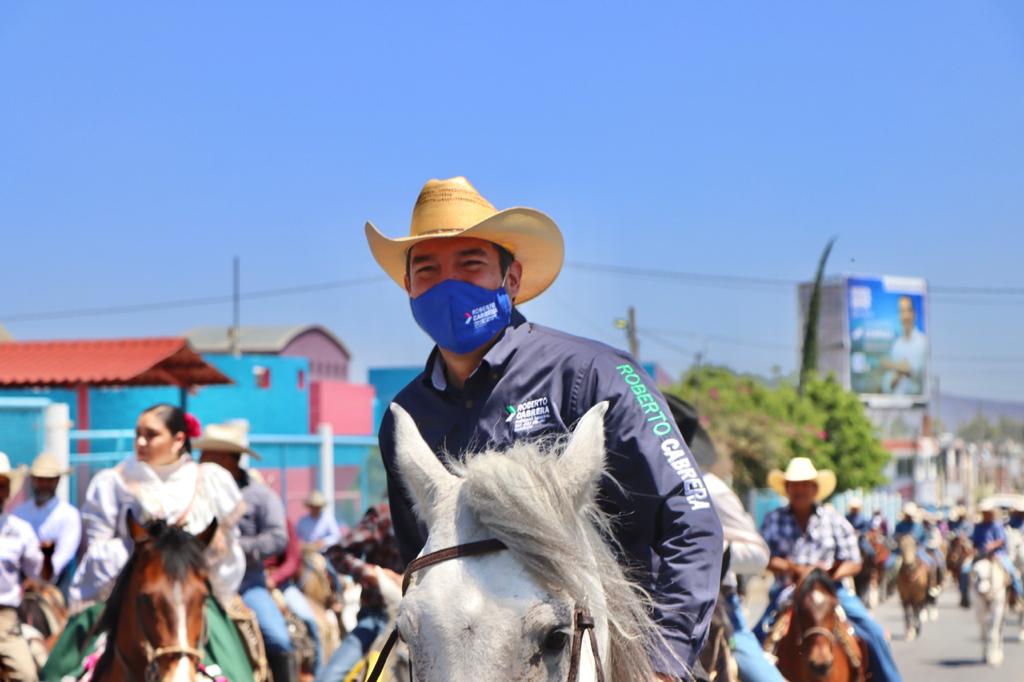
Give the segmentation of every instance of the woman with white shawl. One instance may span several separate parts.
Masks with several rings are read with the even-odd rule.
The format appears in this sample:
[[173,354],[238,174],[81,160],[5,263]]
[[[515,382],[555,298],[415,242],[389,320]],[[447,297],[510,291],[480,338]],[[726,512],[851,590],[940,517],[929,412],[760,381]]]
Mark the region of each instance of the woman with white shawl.
[[216,518],[218,522],[217,534],[206,551],[213,598],[207,601],[206,615],[208,639],[205,649],[207,663],[216,663],[231,680],[252,678],[243,643],[223,607],[234,597],[245,569],[245,559],[238,541],[236,525],[244,510],[241,493],[232,477],[219,466],[195,462],[191,454],[191,438],[199,435],[199,422],[176,406],[161,403],[143,411],[136,422],[135,452],[114,467],[97,473],[89,484],[81,512],[87,545],[69,590],[72,618],[54,648],[43,672],[44,679],[59,679],[76,671],[82,660],[82,652],[91,648],[92,629],[119,574],[131,555],[131,544],[126,525],[128,511],[144,523],[158,518],[180,526],[192,534],[199,534]]

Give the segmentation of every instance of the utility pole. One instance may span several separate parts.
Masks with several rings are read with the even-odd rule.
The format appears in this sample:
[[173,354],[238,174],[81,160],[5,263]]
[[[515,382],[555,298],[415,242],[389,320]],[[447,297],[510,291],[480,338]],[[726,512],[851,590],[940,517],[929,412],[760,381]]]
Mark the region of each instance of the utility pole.
[[231,329],[229,332],[229,350],[234,357],[240,357],[240,259],[236,255],[233,260],[233,321]]
[[630,354],[639,364],[639,347],[637,333],[635,309],[633,306],[629,306],[626,319],[619,318],[614,321],[615,328],[624,330],[626,334],[629,347]]

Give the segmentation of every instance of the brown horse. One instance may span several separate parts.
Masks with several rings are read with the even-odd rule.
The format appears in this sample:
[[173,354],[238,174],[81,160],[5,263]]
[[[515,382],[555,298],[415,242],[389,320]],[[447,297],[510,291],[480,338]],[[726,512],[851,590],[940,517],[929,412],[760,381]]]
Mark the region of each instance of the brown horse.
[[23,583],[23,598],[17,610],[22,629],[22,635],[29,643],[29,647],[37,664],[41,669],[45,662],[49,652],[63,631],[68,621],[68,612],[64,598],[59,588],[49,582],[26,579]]
[[777,667],[784,677],[791,682],[861,682],[866,679],[867,650],[865,644],[854,634],[850,623],[840,616],[834,580],[821,569],[814,569],[797,584],[793,592],[792,606],[781,618],[788,619],[788,629],[780,638],[776,647]]
[[100,682],[120,682],[124,680],[195,680],[200,660],[205,628],[204,604],[209,592],[204,551],[218,530],[216,519],[196,537],[181,528],[157,519],[141,526],[129,511],[127,523],[130,536],[134,543],[134,551],[118,578],[95,629],[107,635],[105,649],[93,672],[93,680]]
[[854,578],[856,593],[869,609],[875,609],[887,594],[887,584],[886,564],[890,555],[890,550],[879,530],[871,529],[864,534],[864,540],[873,549],[873,561],[864,560],[861,570]]
[[932,580],[931,573],[927,565],[918,555],[916,542],[910,534],[900,536],[899,545],[901,564],[897,577],[897,587],[904,613],[906,632],[905,637],[906,641],[914,640],[921,630],[921,614],[927,603],[929,586]]

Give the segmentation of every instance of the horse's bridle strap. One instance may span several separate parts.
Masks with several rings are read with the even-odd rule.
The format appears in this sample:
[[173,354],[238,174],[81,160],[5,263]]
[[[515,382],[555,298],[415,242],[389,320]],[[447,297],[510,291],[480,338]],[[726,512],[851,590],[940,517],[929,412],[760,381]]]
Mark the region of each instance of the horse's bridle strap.
[[598,682],[605,682],[603,670],[598,652],[596,637],[594,630],[595,624],[593,619],[588,610],[584,608],[578,608],[575,612],[575,619],[570,662],[570,667],[568,675],[568,682],[576,682],[578,678],[581,658],[582,637],[583,631],[587,631],[594,660]]
[[[402,595],[405,595],[412,577],[415,572],[427,567],[453,559],[480,555],[500,551],[507,549],[506,545],[497,539],[489,539],[454,546],[426,554],[411,561],[407,566],[403,576],[402,587]],[[398,640],[398,631],[397,626],[389,635],[382,649],[372,670],[366,678],[366,682],[377,682],[383,671],[391,652]]]
[[495,552],[507,549],[506,545],[497,539],[489,539],[450,547],[418,557],[409,563],[403,576],[402,591],[403,597],[407,590],[412,577],[415,572],[427,567],[453,559]]
[[[504,550],[508,547],[498,539],[488,539],[450,547],[418,557],[408,564],[403,576],[402,593],[404,597],[414,573],[424,568],[454,559],[475,556]],[[594,627],[594,620],[586,608],[577,608],[574,614],[574,628],[568,682],[577,682],[579,671],[583,630],[587,631],[595,664],[598,682],[605,682]],[[364,678],[364,682],[377,682],[382,674],[391,652],[398,641],[399,635],[397,626],[389,635],[369,675]]]

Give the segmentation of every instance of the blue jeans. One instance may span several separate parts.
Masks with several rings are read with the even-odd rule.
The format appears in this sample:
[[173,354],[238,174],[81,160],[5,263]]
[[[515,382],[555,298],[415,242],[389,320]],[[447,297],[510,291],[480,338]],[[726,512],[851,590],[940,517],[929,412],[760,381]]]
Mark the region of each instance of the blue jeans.
[[[1019,600],[1024,598],[1024,587],[1015,567],[1007,554],[1003,553],[998,553],[994,556],[999,559],[1011,578],[1013,588]],[[971,569],[973,565],[973,559],[968,559],[962,564],[961,571],[959,578],[959,583],[961,594],[966,595],[969,589],[969,578]]]
[[[846,614],[857,635],[864,640],[869,650],[868,659],[868,668],[872,682],[898,682],[902,680],[882,628],[873,620],[860,600],[842,586],[837,586],[836,593],[839,602]],[[769,604],[764,614],[756,627],[755,634],[762,643],[778,615],[778,599],[783,587],[776,582],[769,591]]]
[[754,634],[748,627],[741,606],[739,596],[734,592],[728,595],[725,606],[733,628],[733,655],[736,661],[741,682],[783,682],[784,678],[775,666],[770,662]]
[[388,620],[385,614],[379,611],[370,609],[364,609],[359,612],[356,628],[343,639],[340,645],[317,675],[314,682],[341,682],[344,678],[360,660],[366,656],[372,644],[384,631],[388,624]]
[[288,608],[300,619],[306,624],[314,644],[314,656],[313,667],[314,675],[319,669],[321,658],[321,644],[317,622],[309,603],[305,596],[294,583],[290,582],[282,591]]
[[241,594],[244,603],[255,613],[264,641],[268,654],[281,653],[292,653],[293,647],[284,617],[265,586],[261,585],[253,585],[243,590]]

